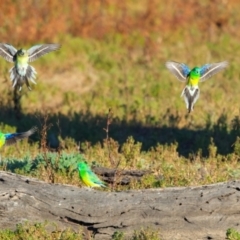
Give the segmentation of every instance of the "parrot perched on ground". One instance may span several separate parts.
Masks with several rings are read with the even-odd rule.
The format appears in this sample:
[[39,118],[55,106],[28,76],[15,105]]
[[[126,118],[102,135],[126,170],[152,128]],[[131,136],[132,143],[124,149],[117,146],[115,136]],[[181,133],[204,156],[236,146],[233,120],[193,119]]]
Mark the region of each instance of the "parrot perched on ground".
[[186,85],[182,92],[181,97],[183,97],[189,114],[193,109],[194,105],[198,99],[200,95],[200,90],[198,86],[198,83],[206,80],[215,74],[222,70],[228,66],[228,62],[226,61],[220,62],[218,63],[206,64],[200,67],[194,67],[191,71],[188,66],[182,63],[180,63],[172,61],[168,61],[167,63],[166,61],[166,66],[169,70],[172,73],[181,81],[186,82]]
[[37,127],[34,127],[32,128],[26,132],[16,133],[1,133],[0,131],[0,148],[4,146],[5,145],[11,145],[15,143],[19,140],[26,138],[30,136],[37,131]]
[[80,178],[87,187],[106,187],[105,183],[98,178],[96,174],[92,172],[89,166],[84,162],[79,162],[81,163],[78,163],[79,176]]
[[10,70],[10,78],[13,83],[12,87],[19,87],[19,91],[21,91],[22,86],[25,82],[29,90],[31,90],[31,88],[29,84],[29,80],[35,84],[37,83],[33,80],[35,80],[36,76],[37,73],[33,67],[28,64],[29,62],[33,62],[34,61],[38,58],[52,51],[58,50],[61,46],[60,44],[44,44],[36,45],[27,50],[21,49],[17,50],[11,45],[4,43],[0,43],[0,56],[2,56],[6,61],[14,63],[14,65]]

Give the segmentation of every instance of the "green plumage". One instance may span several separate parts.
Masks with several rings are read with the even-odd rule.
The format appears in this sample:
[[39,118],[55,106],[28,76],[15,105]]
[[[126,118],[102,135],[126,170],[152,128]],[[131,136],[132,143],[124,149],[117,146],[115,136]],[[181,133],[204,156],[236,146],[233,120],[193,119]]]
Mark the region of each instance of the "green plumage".
[[84,162],[80,162],[78,165],[79,175],[80,178],[84,184],[88,187],[105,187],[105,186],[104,182],[99,179],[96,174],[92,172],[89,166]]
[[184,100],[189,113],[191,112],[200,95],[200,90],[198,84],[200,82],[202,82],[206,80],[215,74],[222,70],[228,66],[228,62],[224,61],[225,62],[214,63],[210,64],[206,64],[200,67],[194,67],[192,70],[186,65],[185,64],[172,61],[168,61],[167,63],[166,61],[166,66],[170,72],[174,74],[177,78],[179,80],[183,82],[186,82],[186,85],[182,92],[181,96]]

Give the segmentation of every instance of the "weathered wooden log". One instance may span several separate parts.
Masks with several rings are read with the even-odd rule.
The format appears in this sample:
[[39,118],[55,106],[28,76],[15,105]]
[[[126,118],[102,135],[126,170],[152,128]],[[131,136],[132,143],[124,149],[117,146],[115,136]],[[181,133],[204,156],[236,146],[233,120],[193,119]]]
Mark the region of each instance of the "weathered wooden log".
[[99,167],[96,166],[92,167],[92,170],[99,175],[101,175],[101,179],[106,182],[108,183],[112,183],[117,180],[117,184],[124,185],[128,185],[133,180],[140,181],[144,175],[151,173],[153,171],[147,170],[131,170],[115,169],[111,169],[103,167]]
[[52,221],[58,223],[60,227],[71,227],[78,230],[80,225],[95,235],[95,239],[110,239],[112,235],[115,231],[123,231],[126,236],[133,233],[134,229],[140,229],[149,226],[149,227],[159,229],[163,239],[216,239],[218,240],[225,239],[226,229],[232,227],[239,231],[240,229],[240,181],[235,181],[204,186],[196,187],[181,187],[161,189],[136,190],[120,192],[108,192],[94,189],[90,190],[73,186],[58,184],[51,184],[35,179],[6,172],[0,171],[0,229],[9,228],[14,229],[16,224],[26,220],[39,222],[45,220]]

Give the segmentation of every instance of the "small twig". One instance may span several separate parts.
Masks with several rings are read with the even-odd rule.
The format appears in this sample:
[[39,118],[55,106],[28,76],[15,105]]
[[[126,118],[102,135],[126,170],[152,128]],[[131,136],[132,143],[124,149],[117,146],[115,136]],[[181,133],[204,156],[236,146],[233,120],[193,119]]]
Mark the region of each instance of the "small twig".
[[42,120],[39,120],[42,127],[41,126],[40,136],[41,134],[40,143],[41,150],[43,153],[44,159],[46,164],[45,169],[47,173],[49,181],[52,183],[56,182],[55,181],[54,173],[51,162],[48,158],[47,154],[48,150],[47,141],[47,132],[52,126],[52,124],[48,124],[48,120],[49,116],[48,114],[45,114]]
[[[57,122],[57,126],[59,131],[59,135],[62,136],[62,130],[61,132],[60,122],[58,118]],[[58,154],[60,155],[61,148],[61,144],[59,143],[57,150]]]
[[112,150],[111,141],[109,135],[109,126],[111,125],[113,117],[113,113],[111,108],[110,108],[108,113],[107,118],[106,128],[103,128],[103,129],[106,133],[106,137],[108,152],[108,157],[111,164],[112,168],[116,170],[113,177],[113,182],[111,188],[113,190],[114,190],[116,186],[119,181],[121,174],[121,170],[119,171],[117,170],[120,164],[120,159],[116,164],[112,156],[112,153],[111,148]]
[[109,108],[109,113],[108,111],[107,119],[106,128],[103,128],[103,129],[106,133],[106,137],[108,150],[108,154],[109,160],[111,164],[111,165],[114,169],[114,164],[115,166],[113,159],[112,160],[111,149],[111,144],[109,136],[109,127],[112,122],[112,117],[113,115],[112,110],[113,109]]
[[43,118],[42,122],[44,122],[40,125],[42,125],[42,128],[40,132],[41,138],[40,142],[41,148],[41,149],[44,153],[48,151],[47,140],[47,131],[54,125],[50,124],[48,126],[48,118],[49,118],[48,114],[44,115]]

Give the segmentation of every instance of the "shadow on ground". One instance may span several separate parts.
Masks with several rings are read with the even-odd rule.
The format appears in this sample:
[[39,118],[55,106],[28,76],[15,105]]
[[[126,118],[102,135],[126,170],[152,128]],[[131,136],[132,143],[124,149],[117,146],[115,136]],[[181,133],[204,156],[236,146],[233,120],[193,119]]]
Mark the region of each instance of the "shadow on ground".
[[[218,153],[225,155],[233,151],[233,146],[240,131],[240,119],[237,117],[233,119],[231,129],[227,124],[228,120],[226,115],[222,114],[216,123],[206,122],[205,128],[197,130],[192,130],[185,128],[180,129],[176,127],[177,125],[178,117],[167,112],[166,114],[165,125],[159,126],[143,126],[142,124],[135,120],[128,122],[117,119],[113,119],[110,128],[109,136],[121,144],[126,141],[129,136],[133,136],[134,139],[142,143],[142,150],[147,151],[148,149],[157,145],[157,143],[164,144],[178,143],[178,151],[180,155],[187,157],[191,154],[194,154],[202,148],[202,155],[207,157],[209,144],[210,144],[212,139],[217,147]],[[77,143],[88,141],[93,145],[98,142],[102,142],[106,137],[106,132],[102,129],[106,128],[107,116],[92,116],[90,112],[84,113],[77,113],[69,114],[68,116],[60,114],[53,114],[48,116],[47,124],[52,124],[52,126],[48,133],[49,144],[53,147],[57,147],[59,143],[58,138],[59,134],[64,139],[67,137],[73,138]],[[25,131],[32,126],[36,125],[40,127],[43,123],[44,116],[40,114],[25,114],[17,112],[13,108],[1,105],[1,109],[0,122],[9,125],[17,127],[17,131]],[[34,140],[39,140],[40,135],[35,135],[30,138]]]

